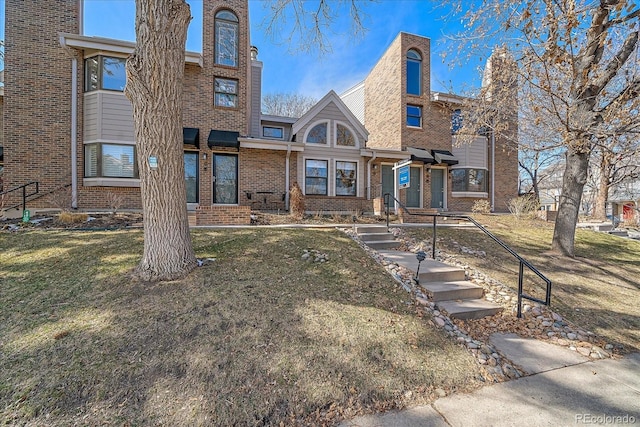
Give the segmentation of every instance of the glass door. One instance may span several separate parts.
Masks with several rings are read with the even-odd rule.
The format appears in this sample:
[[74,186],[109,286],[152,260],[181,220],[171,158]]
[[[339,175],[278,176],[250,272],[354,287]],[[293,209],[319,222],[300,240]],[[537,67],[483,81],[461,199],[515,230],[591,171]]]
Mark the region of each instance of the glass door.
[[431,208],[444,209],[444,169],[431,168]]
[[213,154],[213,200],[215,204],[238,204],[238,156],[234,154]]
[[421,171],[422,167],[410,167],[410,186],[406,190],[406,206],[410,208],[421,208]]

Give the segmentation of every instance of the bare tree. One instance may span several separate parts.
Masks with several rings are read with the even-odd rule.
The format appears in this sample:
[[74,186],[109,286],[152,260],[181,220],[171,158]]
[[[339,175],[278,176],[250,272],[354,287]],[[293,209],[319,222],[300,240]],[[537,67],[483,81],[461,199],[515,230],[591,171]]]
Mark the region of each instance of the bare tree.
[[338,17],[347,10],[351,18],[351,27],[348,35],[355,37],[363,35],[365,31],[363,8],[364,4],[373,2],[376,0],[321,0],[317,2],[311,2],[303,0],[275,0],[264,4],[270,9],[269,18],[263,23],[266,33],[274,40],[282,41],[294,50],[299,50],[308,52],[316,49],[321,54],[332,51],[331,44],[327,37],[327,33]]
[[182,101],[186,36],[191,17],[189,5],[183,0],[136,0],[136,49],[126,62],[127,81],[125,93],[132,103],[144,221],[144,254],[137,268],[138,275],[145,280],[171,280],[184,276],[197,265],[191,241],[187,216],[182,143]]
[[292,93],[277,93],[265,95],[262,100],[262,113],[265,114],[285,117],[298,118],[305,114],[307,111],[317,103],[316,99],[310,96]]
[[467,24],[463,49],[470,55],[477,54],[477,48],[486,48],[499,42],[508,46],[517,63],[522,96],[535,95],[538,118],[560,135],[565,152],[565,168],[558,212],[552,243],[552,250],[563,255],[574,256],[575,231],[582,195],[587,179],[591,154],[595,147],[621,135],[638,132],[640,128],[640,67],[638,51],[638,20],[640,16],[640,7],[629,0],[530,0],[523,2],[516,0],[492,0],[477,3],[477,7],[469,7],[468,2],[455,1]]
[[620,185],[630,180],[636,180],[640,178],[640,137],[633,138],[625,136],[621,136],[614,141],[609,141],[605,144],[599,144],[594,151],[594,163],[590,168],[594,170],[589,174],[593,178],[592,191],[595,195],[595,200],[593,214],[594,219],[605,219],[606,213],[606,207],[611,190]]

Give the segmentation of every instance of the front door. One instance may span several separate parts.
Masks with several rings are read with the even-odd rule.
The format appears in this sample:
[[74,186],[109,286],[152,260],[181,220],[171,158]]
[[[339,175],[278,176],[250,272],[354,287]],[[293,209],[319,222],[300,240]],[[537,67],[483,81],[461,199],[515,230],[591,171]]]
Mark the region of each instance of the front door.
[[421,171],[422,167],[410,167],[410,186],[406,190],[406,206],[409,208],[421,208]]
[[238,156],[234,154],[221,154],[213,153],[213,200],[215,204],[238,204]]
[[431,168],[431,208],[444,209],[444,169]]
[[[395,183],[394,176],[394,171],[392,165],[382,165],[381,176],[382,174],[382,192],[381,196],[384,197],[384,195],[388,193],[392,196],[394,196],[394,187]],[[388,201],[393,205],[393,199],[390,197]],[[384,205],[388,207],[387,203]],[[387,201],[385,199],[385,204]]]

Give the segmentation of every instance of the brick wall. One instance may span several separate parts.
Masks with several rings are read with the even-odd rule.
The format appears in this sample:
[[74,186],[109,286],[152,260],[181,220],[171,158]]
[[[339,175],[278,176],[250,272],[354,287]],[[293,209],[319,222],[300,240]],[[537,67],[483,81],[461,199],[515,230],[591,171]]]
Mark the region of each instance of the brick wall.
[[32,0],[7,0],[5,4],[5,48],[4,145],[5,168],[3,173],[6,187],[11,188],[32,180],[40,182],[40,192],[47,192],[71,183],[70,163],[71,67],[71,56],[59,46],[58,32],[79,33],[79,13],[77,0],[38,1]]
[[340,213],[341,214],[352,214],[365,212],[368,213],[373,212],[373,200],[368,200],[362,197],[333,197],[306,195],[304,199],[305,201],[305,211],[313,214],[317,213],[324,214]]
[[249,225],[251,220],[250,215],[251,210],[249,206],[214,205],[212,206],[201,206],[196,209],[196,225]]

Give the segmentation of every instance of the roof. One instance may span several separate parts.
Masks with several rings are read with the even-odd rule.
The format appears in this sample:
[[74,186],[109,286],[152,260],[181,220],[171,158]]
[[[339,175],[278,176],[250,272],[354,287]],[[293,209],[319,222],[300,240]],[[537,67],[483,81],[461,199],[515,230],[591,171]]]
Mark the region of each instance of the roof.
[[334,103],[341,112],[348,120],[351,125],[359,130],[362,135],[367,139],[369,134],[365,127],[345,104],[336,93],[335,91],[331,90],[307,112],[295,122],[292,128],[292,135],[297,134],[300,130],[317,116],[325,107],[331,103]]
[[[59,41],[61,46],[90,51],[117,53],[129,55],[134,51],[136,44],[135,42],[92,36],[85,36],[77,34],[65,33],[59,33]],[[196,52],[185,51],[185,63],[194,65],[203,66],[203,59],[201,54]]]

